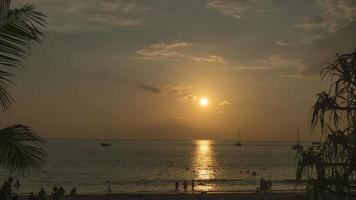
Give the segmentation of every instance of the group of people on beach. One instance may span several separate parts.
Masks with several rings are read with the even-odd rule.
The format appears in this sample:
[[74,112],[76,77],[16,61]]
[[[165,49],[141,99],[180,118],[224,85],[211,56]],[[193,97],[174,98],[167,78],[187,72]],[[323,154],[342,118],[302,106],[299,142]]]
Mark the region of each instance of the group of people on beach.
[[272,188],[272,181],[271,181],[268,179],[261,178],[260,181],[260,185],[261,186],[257,187],[257,193],[261,192],[259,191],[266,193],[266,192],[270,192]]
[[[54,200],[59,200],[63,198],[65,194],[65,191],[63,187],[61,185],[59,188],[55,186],[52,188],[51,199]],[[38,200],[47,200],[47,194],[43,187],[42,187],[38,194]],[[74,187],[73,187],[70,192],[70,196],[76,196],[77,194],[76,188]],[[34,193],[30,193],[29,200],[34,200],[36,199],[33,194]]]
[[15,190],[19,190],[20,186],[20,183],[18,179],[13,184],[14,180],[12,177],[9,177],[3,184],[0,189],[0,199],[3,200],[17,200],[18,198],[17,194],[12,189],[14,186]]
[[[182,184],[183,188],[183,191],[186,192],[188,191],[188,181],[184,180]],[[176,193],[180,192],[180,182],[177,180],[175,183],[175,191]],[[191,191],[194,192],[195,190],[195,181],[193,178],[191,181]]]
[[[9,177],[3,184],[0,189],[0,200],[18,200],[19,198],[18,196],[13,189],[13,188],[17,191],[19,190],[20,186],[20,182],[17,178],[16,182],[12,177]],[[65,195],[65,191],[63,187],[61,185],[58,189],[58,187],[53,187],[53,190],[51,194],[51,200],[60,200]],[[35,196],[33,192],[29,193],[28,200],[47,200],[48,198],[47,194],[43,187],[42,187],[38,194],[38,196]],[[70,192],[70,196],[76,196],[77,192],[75,187],[74,186]]]

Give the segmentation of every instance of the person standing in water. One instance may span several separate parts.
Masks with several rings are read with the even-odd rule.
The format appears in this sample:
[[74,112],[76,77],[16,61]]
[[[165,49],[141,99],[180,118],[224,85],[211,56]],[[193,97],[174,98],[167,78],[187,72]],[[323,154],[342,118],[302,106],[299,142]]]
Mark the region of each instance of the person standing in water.
[[70,193],[70,196],[76,196],[77,194],[76,187],[73,187]]
[[271,191],[272,187],[272,183],[270,179],[268,179],[267,183],[268,187],[268,191]]
[[46,198],[46,193],[43,187],[42,187],[38,194],[38,199],[41,200],[45,200]]
[[194,194],[195,188],[195,180],[193,178],[191,184],[192,191]]
[[187,192],[188,185],[187,181],[184,181],[183,185],[184,189],[184,192]]
[[178,179],[175,183],[175,192],[178,193],[179,191],[179,183]]

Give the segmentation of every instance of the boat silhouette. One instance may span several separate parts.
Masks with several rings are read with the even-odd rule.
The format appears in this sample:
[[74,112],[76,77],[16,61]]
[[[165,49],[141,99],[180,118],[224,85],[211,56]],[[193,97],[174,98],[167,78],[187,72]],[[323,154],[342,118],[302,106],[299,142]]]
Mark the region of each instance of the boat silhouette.
[[108,147],[112,145],[108,142],[108,135],[106,131],[105,137],[105,141],[100,144],[101,147]]
[[297,150],[302,148],[302,146],[300,144],[300,140],[299,129],[299,125],[297,128],[297,144],[293,145],[292,148],[293,150]]
[[238,135],[238,140],[235,144],[235,146],[242,146],[241,139],[240,130],[239,128]]

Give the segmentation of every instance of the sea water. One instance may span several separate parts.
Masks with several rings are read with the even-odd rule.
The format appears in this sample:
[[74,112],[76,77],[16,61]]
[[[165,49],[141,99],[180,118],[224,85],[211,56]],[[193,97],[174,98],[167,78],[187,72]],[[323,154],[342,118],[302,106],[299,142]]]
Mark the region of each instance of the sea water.
[[[243,142],[242,146],[234,146],[234,141],[194,140],[167,141],[163,140],[110,140],[112,147],[100,147],[101,140],[47,140],[45,147],[48,155],[45,167],[39,171],[33,171],[22,174],[14,174],[15,179],[19,179],[21,184],[18,192],[23,193],[33,192],[37,193],[42,186],[50,193],[53,186],[63,186],[68,193],[73,186],[77,188],[78,193],[107,193],[110,185],[111,192],[173,192],[175,188],[175,181],[186,181],[190,184],[191,180],[195,179],[195,191],[203,191],[226,192],[255,190],[259,183],[260,178],[271,179],[274,190],[284,190],[295,189],[295,166],[294,161],[296,152],[291,149],[293,143],[281,142]],[[0,177],[4,180],[7,175],[2,169]],[[254,177],[253,171],[257,174]]]

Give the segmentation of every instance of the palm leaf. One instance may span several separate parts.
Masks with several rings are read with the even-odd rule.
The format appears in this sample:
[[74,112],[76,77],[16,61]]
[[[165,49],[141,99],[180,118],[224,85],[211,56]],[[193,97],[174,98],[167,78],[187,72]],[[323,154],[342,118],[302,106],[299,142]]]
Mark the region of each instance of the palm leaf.
[[[43,14],[35,10],[35,7],[31,4],[27,4],[19,9],[9,10],[8,6],[0,9],[0,65],[4,66],[5,68],[1,70],[0,79],[0,109],[7,112],[13,100],[7,91],[7,86],[13,76],[11,72],[6,71],[6,67],[14,68],[18,68],[22,65],[22,61],[25,56],[28,55],[32,41],[40,43],[43,33],[36,26],[43,27],[46,25],[46,16]],[[2,0],[4,4],[9,5],[9,0]]]
[[30,168],[34,168],[38,169],[42,167],[45,161],[46,153],[42,146],[44,142],[38,135],[34,130],[29,127],[23,125],[17,124],[1,129],[0,130],[0,167],[8,170],[12,172],[15,171],[22,171],[26,170]]

